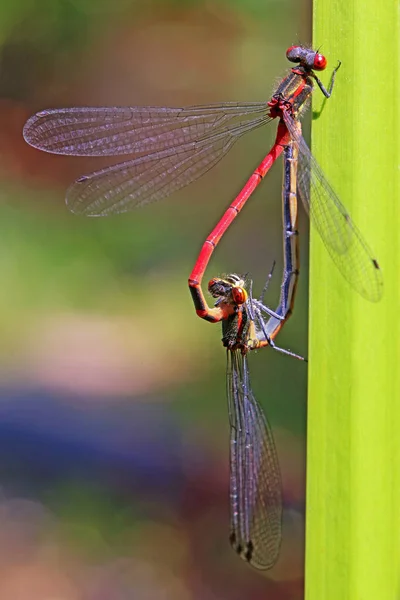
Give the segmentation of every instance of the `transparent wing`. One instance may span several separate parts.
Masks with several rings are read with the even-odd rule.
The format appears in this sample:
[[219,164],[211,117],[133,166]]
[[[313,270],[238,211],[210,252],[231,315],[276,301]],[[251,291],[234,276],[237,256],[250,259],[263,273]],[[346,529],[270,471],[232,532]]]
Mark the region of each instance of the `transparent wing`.
[[67,191],[66,200],[68,206],[72,212],[89,216],[105,216],[130,211],[147,203],[159,200],[178,190],[199,178],[217,163],[228,151],[236,141],[235,137],[226,136],[208,143],[190,143],[185,146],[181,146],[180,151],[169,149],[109,167],[80,178],[74,182]]
[[280,470],[271,428],[251,390],[246,356],[241,354],[240,350],[227,352],[227,390],[231,432],[230,463],[231,544],[237,553],[254,567],[261,569],[271,568],[278,558],[281,540],[282,503]]
[[54,153],[80,155],[107,155],[133,153],[142,155],[127,161],[81,177],[68,189],[66,200],[71,212],[88,216],[102,216],[129,211],[148,202],[155,201],[165,197],[194,181],[217,163],[228,151],[241,135],[268,122],[266,103],[240,104],[230,104],[196,107],[181,109],[142,107],[105,109],[79,108],[42,111],[27,121],[24,130],[24,138],[34,147]]
[[210,137],[227,134],[241,128],[259,123],[259,117],[265,122],[268,107],[264,101],[254,103],[229,103],[181,108],[157,107],[113,107],[49,109],[37,113],[26,122],[23,132],[25,142],[38,149],[57,154],[81,156],[103,156],[151,153],[173,148]]
[[299,130],[295,122],[287,112],[283,112],[284,120],[292,138],[297,142],[299,152],[298,161],[298,176],[297,189],[307,212],[308,212],[330,255],[343,276],[357,292],[369,301],[376,302],[380,300],[383,292],[383,277],[377,261],[373,256],[372,252],[333,189],[323,174],[322,170],[313,156]]

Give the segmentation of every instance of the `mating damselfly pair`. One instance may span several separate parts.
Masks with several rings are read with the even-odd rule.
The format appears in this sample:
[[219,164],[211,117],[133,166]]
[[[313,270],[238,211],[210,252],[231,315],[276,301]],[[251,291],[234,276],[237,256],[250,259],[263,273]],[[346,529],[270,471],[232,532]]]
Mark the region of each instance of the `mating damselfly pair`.
[[[44,110],[30,118],[24,128],[24,139],[35,148],[57,154],[81,156],[133,156],[128,160],[81,177],[67,190],[66,202],[72,212],[88,216],[104,216],[125,212],[170,195],[203,175],[219,161],[242,135],[278,118],[276,139],[272,147],[205,241],[189,278],[189,286],[197,315],[211,322],[223,322],[223,344],[227,349],[227,389],[231,433],[230,454],[230,477],[231,543],[239,555],[257,568],[270,568],[278,558],[281,538],[282,500],[280,471],[271,428],[251,390],[248,366],[248,352],[268,345],[284,353],[302,358],[276,346],[275,338],[293,310],[299,270],[297,219],[297,200],[299,196],[335,264],[352,287],[367,300],[375,302],[381,298],[383,286],[379,265],[361,234],[325,177],[302,136],[300,121],[316,83],[326,98],[330,97],[339,63],[333,72],[330,85],[327,90],[314,72],[326,69],[327,61],[322,54],[301,46],[291,46],[285,55],[295,65],[277,87],[269,102],[229,103],[182,108],[150,107],[73,108]],[[275,311],[266,306],[263,295],[258,299],[253,297],[251,281],[236,274],[211,279],[208,289],[216,303],[209,307],[200,285],[215,247],[277,158],[283,153],[283,189],[282,193],[284,265],[279,305]]]

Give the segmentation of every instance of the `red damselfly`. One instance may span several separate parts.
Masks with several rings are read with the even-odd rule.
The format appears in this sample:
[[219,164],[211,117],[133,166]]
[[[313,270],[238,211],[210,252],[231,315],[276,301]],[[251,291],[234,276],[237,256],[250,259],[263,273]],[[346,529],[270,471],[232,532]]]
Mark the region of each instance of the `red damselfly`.
[[[32,146],[51,153],[82,156],[134,155],[134,159],[79,177],[67,191],[66,202],[72,212],[89,216],[103,216],[127,211],[167,196],[203,175],[224,156],[240,136],[278,117],[279,123],[275,143],[207,239],[203,246],[189,279],[189,285],[195,298],[213,250],[228,227],[289,141],[294,140],[298,148],[299,158],[298,192],[332,258],[347,281],[365,298],[374,302],[380,299],[383,287],[381,271],[367,244],[313,157],[297,124],[312,93],[315,81],[326,98],[330,97],[339,63],[333,72],[330,85],[327,90],[314,72],[326,69],[327,61],[322,54],[301,46],[293,46],[287,50],[286,57],[296,64],[278,86],[269,102],[229,103],[182,108],[130,107],[49,109],[39,112],[28,120],[24,128],[24,138]],[[196,310],[198,315],[211,321],[220,320],[222,316],[198,304]]]

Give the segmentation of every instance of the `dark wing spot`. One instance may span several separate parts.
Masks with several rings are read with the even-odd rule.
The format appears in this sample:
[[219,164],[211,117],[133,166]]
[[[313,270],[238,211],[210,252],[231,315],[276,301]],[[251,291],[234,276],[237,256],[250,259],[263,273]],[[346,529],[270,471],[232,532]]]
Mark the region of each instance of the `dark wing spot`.
[[252,542],[250,540],[247,545],[246,549],[244,553],[244,557],[249,563],[252,559],[254,547]]

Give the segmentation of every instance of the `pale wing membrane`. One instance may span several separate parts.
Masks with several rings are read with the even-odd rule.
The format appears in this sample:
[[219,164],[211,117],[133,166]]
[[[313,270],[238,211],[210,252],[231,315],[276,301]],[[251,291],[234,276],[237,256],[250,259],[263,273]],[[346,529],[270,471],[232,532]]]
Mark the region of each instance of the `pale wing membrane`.
[[370,249],[333,189],[325,177],[320,167],[310,151],[304,139],[297,130],[294,123],[288,114],[284,112],[284,120],[292,138],[296,141],[299,150],[298,163],[298,177],[297,188],[305,208],[322,239],[330,255],[343,276],[357,292],[369,301],[376,302],[380,300],[383,290],[383,279],[379,266]]
[[231,430],[230,467],[231,544],[240,556],[255,567],[261,569],[271,568],[278,558],[281,541],[282,509],[281,480],[279,465],[271,428],[261,408],[251,391],[246,356],[242,355],[240,350],[227,351],[228,362],[227,367],[227,390]]
[[232,104],[182,109],[159,108],[93,109],[65,109],[45,111],[37,114],[28,121],[24,130],[25,139],[32,145],[50,152],[79,155],[143,153],[138,157],[79,178],[67,191],[67,204],[72,212],[89,216],[103,216],[129,211],[148,202],[158,200],[165,197],[194,181],[215,165],[227,152],[241,135],[264,124],[269,121],[264,103],[236,104]]
[[227,134],[232,130],[247,124],[251,126],[252,121],[259,125],[259,116],[264,116],[263,123],[267,120],[268,107],[264,101],[253,103],[228,103],[205,106],[194,106],[185,108],[151,107],[114,107],[50,109],[42,111],[31,117],[24,126],[23,134],[27,143],[34,147],[51,153],[81,156],[102,156],[136,154],[146,154],[173,148],[223,133]]
[[68,190],[66,196],[67,205],[72,212],[89,216],[105,216],[129,211],[151,201],[157,201],[169,195],[199,178],[217,163],[228,151],[238,137],[230,135],[221,135],[210,141],[204,141],[197,143],[190,143],[181,147],[179,151],[170,149],[109,167],[89,175],[79,178]]

